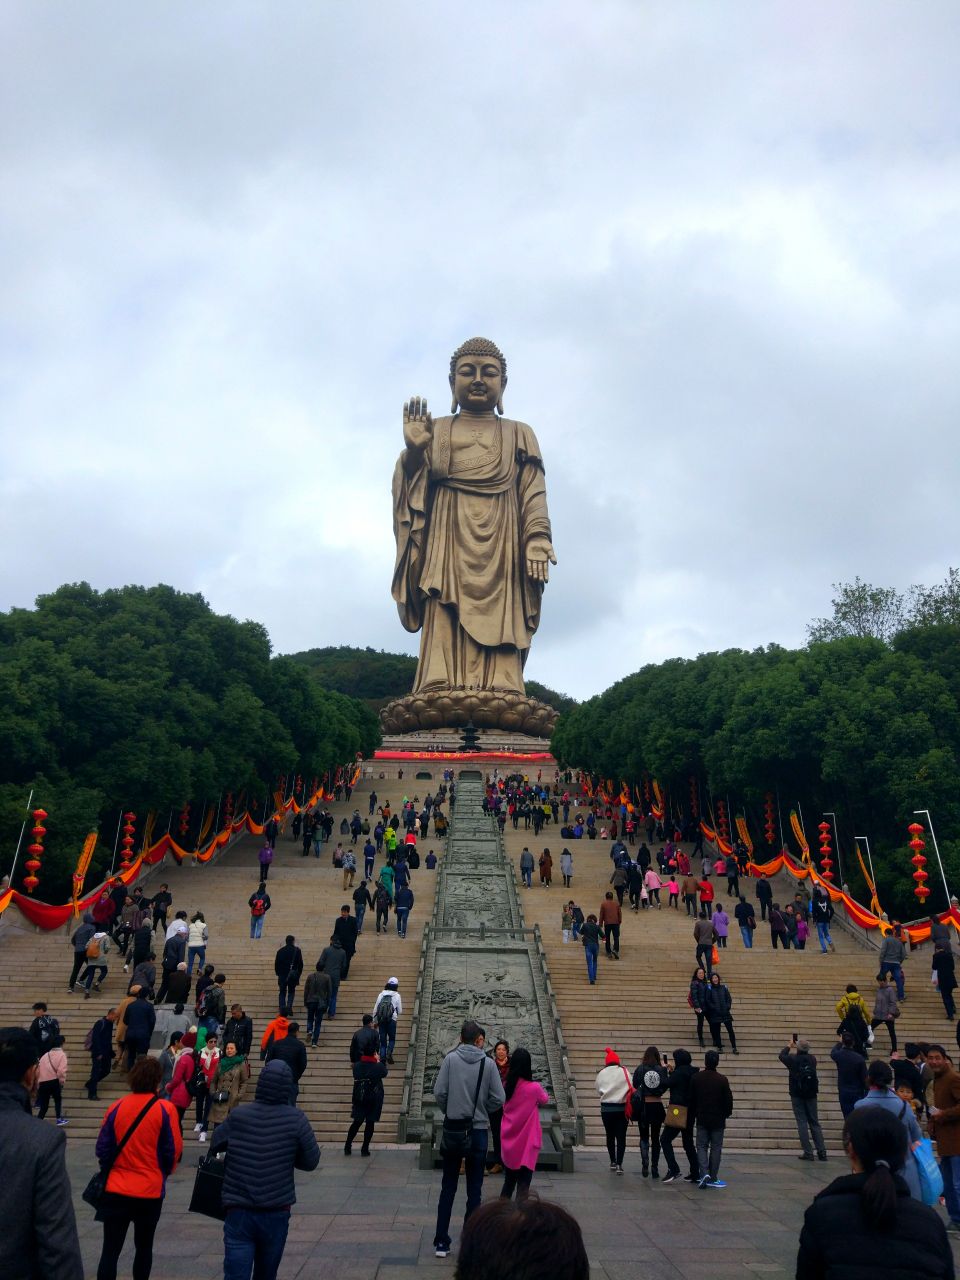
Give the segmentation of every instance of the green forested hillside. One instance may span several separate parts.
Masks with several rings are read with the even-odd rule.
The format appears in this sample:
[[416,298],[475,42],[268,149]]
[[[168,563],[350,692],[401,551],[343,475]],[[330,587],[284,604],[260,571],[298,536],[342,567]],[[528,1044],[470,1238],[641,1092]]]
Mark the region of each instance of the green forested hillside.
[[[720,798],[752,818],[754,840],[760,839],[758,814],[767,793],[778,795],[785,825],[791,807],[803,812],[809,845],[817,851],[817,829],[825,811],[836,812],[846,874],[858,897],[867,894],[853,855],[854,836],[867,836],[873,849],[882,906],[906,919],[923,913],[913,888],[907,829],[917,809],[931,810],[952,891],[960,888],[960,624],[908,626],[888,641],[868,636],[846,636],[793,651],[774,646],[749,652],[734,650],[647,666],[562,717],[551,742],[555,754],[566,764],[633,781],[650,774],[660,780],[674,815],[689,811],[691,787],[705,799]],[[930,903],[944,909],[944,892],[928,836]]]
[[271,656],[269,637],[261,624],[215,615],[201,596],[181,593],[168,586],[122,588],[101,593],[82,582],[38,598],[35,609],[15,609],[0,618],[0,873],[9,870],[28,794],[50,814],[39,896],[64,897],[85,834],[98,824],[104,841],[94,861],[94,871],[109,863],[119,809],[132,809],[142,821],[152,810],[162,835],[169,818],[191,803],[191,825],[198,825],[205,806],[226,795],[263,803],[283,775],[301,775],[306,781],[379,745],[377,718],[363,702],[323,688],[292,658]]
[[[408,655],[392,653],[367,647],[362,649],[348,646],[331,646],[323,648],[315,648],[290,655],[290,660],[306,667],[322,686],[362,699],[377,710],[393,698],[404,696],[411,691],[418,660]],[[529,679],[525,684],[528,693],[561,711],[570,710],[577,705],[575,700]]]

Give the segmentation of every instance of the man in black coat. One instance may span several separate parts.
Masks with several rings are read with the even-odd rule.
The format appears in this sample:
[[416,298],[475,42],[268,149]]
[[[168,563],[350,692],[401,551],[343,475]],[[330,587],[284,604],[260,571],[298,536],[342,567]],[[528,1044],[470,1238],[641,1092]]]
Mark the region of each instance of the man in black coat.
[[224,1245],[238,1274],[276,1274],[286,1241],[291,1206],[296,1202],[294,1169],[310,1171],[318,1167],[321,1152],[305,1114],[290,1104],[294,1077],[285,1061],[267,1061],[257,1081],[255,1102],[238,1105],[215,1130],[210,1145],[211,1154],[229,1146],[223,1189],[223,1204],[228,1210],[224,1227]]
[[231,1016],[225,1024],[223,1039],[224,1045],[232,1042],[236,1045],[237,1051],[245,1057],[249,1055],[252,1046],[253,1034],[253,1026],[252,1021],[245,1013],[240,1004],[232,1004],[231,1009]]
[[303,970],[303,959],[301,949],[295,945],[295,935],[286,935],[284,946],[278,949],[275,956],[275,973],[277,977],[279,989],[279,1013],[288,1017],[292,1016],[294,995]]
[[137,991],[135,1000],[127,1007],[125,1015],[126,1031],[124,1042],[127,1054],[127,1070],[131,1069],[138,1058],[148,1052],[152,1035],[156,1022],[156,1012],[153,1005],[149,1000],[147,992],[142,988]]
[[718,1072],[719,1056],[715,1050],[706,1052],[704,1069],[696,1073],[690,1082],[688,1110],[696,1121],[697,1135],[697,1153],[701,1176],[699,1186],[702,1190],[712,1186],[722,1187],[726,1185],[718,1178],[726,1120],[731,1116],[733,1107],[732,1093],[727,1077]]
[[306,1045],[298,1038],[299,1022],[291,1021],[288,1026],[286,1036],[281,1039],[273,1041],[267,1053],[267,1062],[276,1061],[285,1062],[292,1072],[293,1080],[291,1101],[295,1103],[299,1090],[299,1081],[307,1067],[307,1058]]
[[110,1074],[114,1055],[113,1042],[113,1029],[118,1017],[117,1008],[112,1008],[93,1025],[90,1034],[91,1073],[86,1086],[88,1100],[98,1100],[97,1088],[100,1081]]
[[946,1017],[951,1020],[956,1016],[956,1007],[953,993],[957,986],[957,982],[955,974],[955,965],[949,941],[935,943],[935,950],[932,959],[932,970],[937,976],[938,989],[945,1009]]
[[349,1053],[351,1064],[358,1062],[363,1055],[379,1051],[379,1036],[373,1025],[373,1018],[371,1014],[365,1013],[362,1018],[362,1024],[352,1036]]
[[343,904],[340,915],[334,926],[334,936],[338,938],[344,950],[346,957],[346,962],[343,972],[343,979],[346,980],[352,958],[355,953],[358,934],[357,920],[350,913],[350,908],[348,904]]
[[32,1116],[30,1098],[36,1086],[39,1048],[34,1038],[21,1027],[0,1028],[0,1181],[8,1211],[3,1214],[4,1226],[0,1236],[0,1276],[14,1280],[83,1280],[84,1271],[65,1160],[65,1136],[61,1128],[45,1124]]
[[771,906],[773,895],[772,887],[764,874],[761,874],[757,882],[756,889],[756,895],[761,907],[761,920],[766,920]]
[[165,941],[161,962],[162,980],[156,999],[157,1004],[163,1003],[167,995],[171,976],[176,972],[180,963],[185,962],[187,934],[178,932]]

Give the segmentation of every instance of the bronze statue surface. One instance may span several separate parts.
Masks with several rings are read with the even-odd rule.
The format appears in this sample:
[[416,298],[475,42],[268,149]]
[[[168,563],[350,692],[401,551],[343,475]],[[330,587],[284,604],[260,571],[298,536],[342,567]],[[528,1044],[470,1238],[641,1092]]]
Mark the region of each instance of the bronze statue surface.
[[393,511],[397,553],[392,590],[404,628],[422,633],[413,694],[389,703],[380,715],[387,733],[468,724],[547,736],[556,717],[552,709],[525,694],[522,672],[540,616],[542,594],[555,558],[547,505],[544,467],[537,439],[529,425],[503,417],[502,397],[507,381],[506,360],[488,339],[476,338],[464,343],[451,358],[449,381],[453,395],[453,414],[433,420],[424,398],[412,397],[403,407],[404,450],[397,461],[393,479]]

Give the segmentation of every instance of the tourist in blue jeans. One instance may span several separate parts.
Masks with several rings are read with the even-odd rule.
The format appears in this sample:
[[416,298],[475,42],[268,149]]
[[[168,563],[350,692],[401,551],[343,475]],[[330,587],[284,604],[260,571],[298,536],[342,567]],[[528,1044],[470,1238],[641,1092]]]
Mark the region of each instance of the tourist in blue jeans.
[[589,914],[581,927],[581,941],[585,950],[588,978],[591,985],[595,984],[597,971],[597,961],[599,953],[599,945],[605,936],[595,914]]
[[289,1225],[290,1207],[296,1200],[294,1169],[315,1170],[320,1162],[320,1150],[306,1115],[291,1103],[294,1081],[292,1070],[284,1061],[267,1061],[258,1078],[255,1101],[235,1107],[214,1131],[210,1145],[211,1153],[230,1147],[223,1185],[223,1204],[227,1211],[224,1227],[224,1280],[249,1280],[252,1273],[260,1280],[275,1280],[283,1254]]
[[943,1182],[944,1202],[953,1228],[960,1229],[960,1127],[955,1114],[960,1106],[960,1076],[949,1063],[942,1045],[931,1045],[927,1053],[926,1063],[933,1075],[933,1103],[929,1108],[930,1121],[929,1132],[936,1142]]
[[399,983],[397,977],[390,977],[377,999],[373,1009],[373,1017],[377,1027],[380,1039],[380,1059],[392,1065],[394,1061],[393,1054],[396,1038],[397,1022],[402,1013],[402,1001],[398,989]]
[[484,1053],[485,1030],[472,1020],[466,1020],[461,1027],[461,1043],[444,1058],[434,1084],[433,1093],[447,1123],[472,1123],[469,1149],[465,1154],[458,1150],[444,1150],[441,1139],[442,1179],[434,1241],[436,1257],[448,1257],[451,1248],[450,1220],[459,1181],[461,1161],[464,1161],[467,1185],[465,1222],[481,1202],[487,1145],[487,1128],[490,1112],[505,1105],[505,1093],[495,1061]]
[[879,973],[884,975],[888,973],[893,976],[896,986],[898,1000],[903,1001],[904,997],[904,982],[902,966],[906,953],[906,948],[902,938],[901,926],[895,922],[893,928],[893,933],[886,935],[880,947],[879,962]]
[[833,950],[833,945],[829,929],[829,923],[835,913],[828,892],[820,885],[816,885],[814,890],[810,906],[811,916],[816,928],[821,951],[825,954],[828,950]]

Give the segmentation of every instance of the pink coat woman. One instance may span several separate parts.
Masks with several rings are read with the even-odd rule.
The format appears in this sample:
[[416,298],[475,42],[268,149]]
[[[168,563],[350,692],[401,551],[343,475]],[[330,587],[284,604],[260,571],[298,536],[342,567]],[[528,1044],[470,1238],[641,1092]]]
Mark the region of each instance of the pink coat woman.
[[506,1169],[516,1171],[522,1169],[535,1170],[538,1156],[542,1145],[542,1132],[538,1108],[550,1101],[542,1086],[535,1081],[520,1079],[516,1084],[513,1094],[504,1104],[501,1128],[501,1158]]
[[172,1078],[166,1087],[169,1098],[182,1114],[190,1105],[192,1098],[186,1087],[194,1072],[194,1061],[193,1050],[188,1049],[180,1053],[177,1059]]

